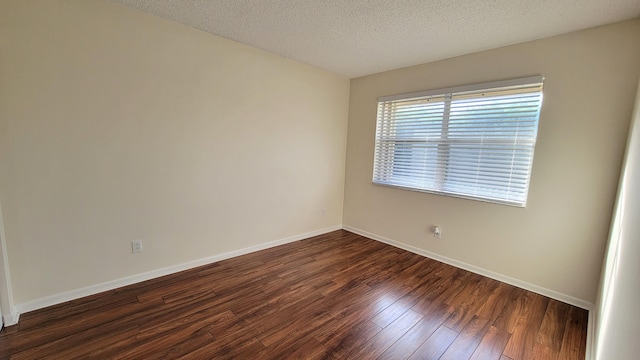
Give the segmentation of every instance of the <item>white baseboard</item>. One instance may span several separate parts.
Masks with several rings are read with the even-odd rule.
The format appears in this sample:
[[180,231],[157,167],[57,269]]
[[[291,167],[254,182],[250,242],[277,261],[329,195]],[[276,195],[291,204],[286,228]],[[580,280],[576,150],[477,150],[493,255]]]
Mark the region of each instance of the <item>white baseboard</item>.
[[3,322],[3,326],[10,326],[15,325],[18,323],[19,317],[20,314],[14,309],[14,311],[10,314],[3,314],[2,318]]
[[7,326],[17,324],[20,314],[88,296],[133,284],[186,270],[254,252],[289,243],[301,240],[333,231],[342,229],[341,225],[334,226],[305,233],[249,247],[192,261],[129,276],[122,278],[61,293],[15,305],[16,313],[10,318],[5,320]]
[[478,274],[548,297],[587,310],[592,311],[594,307],[593,303],[533,284],[523,281],[498,273],[457,260],[453,259],[431,252],[397,241],[353,227],[347,225],[343,225],[343,229],[408,251]]
[[585,360],[595,360],[595,330],[596,332],[595,325],[595,314],[596,310],[594,309],[589,310],[588,323],[587,328],[586,349]]

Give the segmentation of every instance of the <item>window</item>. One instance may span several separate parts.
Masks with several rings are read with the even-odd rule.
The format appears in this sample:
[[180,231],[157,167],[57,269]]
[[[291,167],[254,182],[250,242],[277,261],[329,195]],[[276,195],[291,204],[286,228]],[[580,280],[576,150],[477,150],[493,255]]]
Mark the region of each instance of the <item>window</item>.
[[525,207],[526,203],[542,97],[543,77],[539,76],[513,80],[378,98],[378,106],[373,180],[375,184]]

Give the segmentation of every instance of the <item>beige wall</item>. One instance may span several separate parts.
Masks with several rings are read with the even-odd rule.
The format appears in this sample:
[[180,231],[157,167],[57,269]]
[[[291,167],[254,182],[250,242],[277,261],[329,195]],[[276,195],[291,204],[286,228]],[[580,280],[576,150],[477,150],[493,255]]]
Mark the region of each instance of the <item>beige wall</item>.
[[618,196],[613,218],[611,230],[598,301],[594,317],[596,333],[595,360],[630,360],[637,359],[640,352],[638,337],[640,333],[640,312],[637,311],[638,301],[640,297],[640,280],[640,215],[640,83],[639,83],[636,97],[635,108],[618,192]]
[[[349,80],[326,72],[105,1],[14,1],[0,4],[0,192],[14,295],[18,304],[107,281],[302,234],[341,225],[349,90]],[[143,239],[144,253],[132,256],[130,241]]]
[[[640,19],[559,36],[355,79],[351,83],[344,214],[343,224],[383,237],[568,296],[587,303],[594,302],[634,97],[640,64]],[[538,137],[527,208],[519,208],[376,186],[371,184],[377,97],[395,94],[528,76],[538,74],[546,77]],[[443,239],[437,240],[430,233],[430,227],[436,223],[443,228]]]

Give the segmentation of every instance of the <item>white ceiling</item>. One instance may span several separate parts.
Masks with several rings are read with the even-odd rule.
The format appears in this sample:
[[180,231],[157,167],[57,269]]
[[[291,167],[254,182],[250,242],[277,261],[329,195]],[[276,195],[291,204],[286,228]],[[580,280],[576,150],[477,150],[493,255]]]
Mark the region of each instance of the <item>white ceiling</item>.
[[633,18],[640,17],[640,0],[223,0],[111,0],[165,18],[351,78],[541,38]]

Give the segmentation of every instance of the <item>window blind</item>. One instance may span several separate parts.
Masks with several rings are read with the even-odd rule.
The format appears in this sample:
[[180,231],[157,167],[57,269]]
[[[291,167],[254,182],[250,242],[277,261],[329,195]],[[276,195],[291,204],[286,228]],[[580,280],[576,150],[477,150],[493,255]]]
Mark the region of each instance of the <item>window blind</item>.
[[526,205],[542,97],[543,77],[539,76],[491,83],[378,98],[378,105],[373,178],[375,184],[520,206]]

